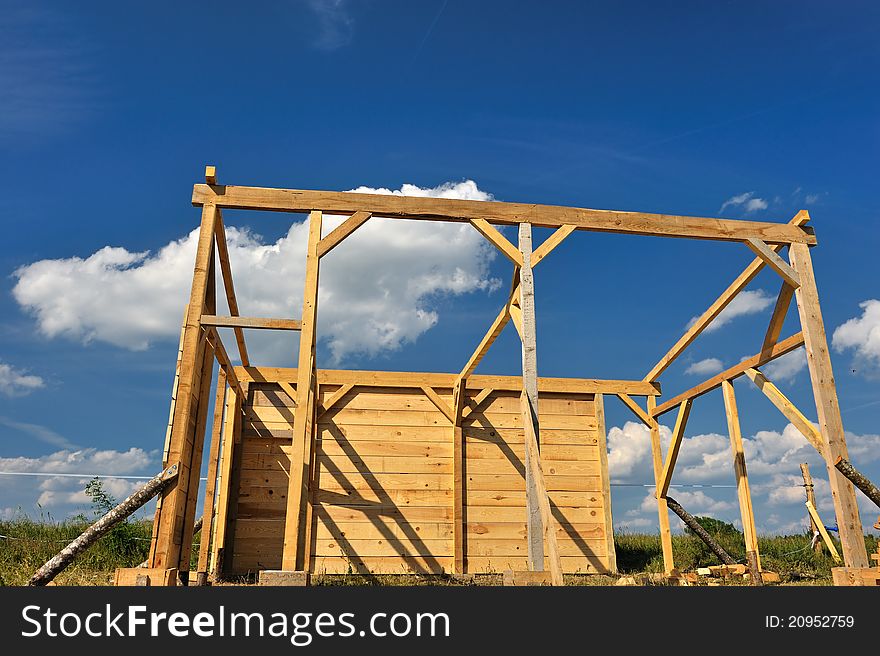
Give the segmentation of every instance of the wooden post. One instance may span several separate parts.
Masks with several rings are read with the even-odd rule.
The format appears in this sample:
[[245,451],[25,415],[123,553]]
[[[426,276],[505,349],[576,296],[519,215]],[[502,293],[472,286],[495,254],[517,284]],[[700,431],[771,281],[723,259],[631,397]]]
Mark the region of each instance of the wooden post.
[[[540,441],[538,405],[535,308],[534,299],[534,280],[530,261],[532,252],[531,225],[522,222],[519,226],[519,249],[523,261],[520,271],[520,306],[522,313],[522,371],[524,394],[524,399],[528,406],[528,413],[524,413],[524,417],[531,417],[534,424],[534,436],[540,450]],[[527,447],[525,454],[528,558],[530,571],[544,571],[544,562],[543,527],[537,490],[530,461],[530,451]]]
[[[189,573],[191,533],[194,522],[197,492],[190,489],[193,468],[200,469],[201,447],[205,436],[198,433],[199,404],[208,402],[201,384],[207,340],[200,324],[200,317],[205,314],[209,288],[213,288],[214,239],[218,208],[213,204],[204,204],[203,209],[190,298],[187,312],[173,424],[166,465],[170,462],[180,462],[180,471],[174,482],[163,490],[157,526],[157,535],[150,558],[152,568],[179,569],[183,573]],[[198,451],[198,461],[194,458]]]
[[600,471],[605,473],[601,480],[604,517],[604,522],[606,529],[605,539],[609,570],[612,573],[617,573],[616,556],[614,541],[612,515],[612,503],[608,471],[608,462],[607,441],[604,406],[604,397],[602,393],[595,393],[594,398],[595,412],[597,427]]
[[220,463],[220,471],[217,498],[217,511],[214,518],[213,541],[211,548],[211,561],[209,570],[215,578],[221,576],[226,569],[225,555],[226,539],[230,513],[230,501],[233,496],[231,488],[235,443],[241,428],[242,405],[244,401],[234,388],[230,388],[227,394]]
[[[669,576],[675,568],[670,528],[667,502],[665,497],[658,496],[657,501],[659,520],[659,526],[665,572]],[[656,406],[656,396],[652,395],[647,397],[647,413],[650,418],[650,434],[653,466],[655,482],[659,489],[663,468],[663,459],[661,447],[659,425],[658,419],[651,414]]]
[[453,389],[453,428],[452,432],[453,452],[453,509],[454,573],[461,574],[465,572],[465,528],[466,524],[464,483],[466,479],[464,469],[465,461],[463,431],[461,423],[466,391],[466,378],[458,378]]
[[729,381],[723,381],[722,387],[737,486],[737,490],[744,536],[746,555],[750,571],[752,584],[759,585],[763,583],[760,571],[760,557],[749,485],[738,412],[733,384]]
[[[816,502],[813,483],[808,463],[801,463],[800,468],[803,476],[806,498],[815,508]],[[819,529],[811,513],[808,510],[808,515],[811,535],[814,541],[814,549],[817,553],[821,552],[822,546],[822,542],[815,537],[819,535]]]
[[225,373],[221,367],[218,374],[210,448],[203,515],[200,521],[203,529],[201,537],[197,570],[197,586],[206,584],[209,561],[210,547],[214,528],[213,524],[217,476],[220,453],[220,446],[227,386]]
[[306,265],[297,375],[297,405],[294,418],[290,471],[282,563],[282,571],[294,571],[302,568],[305,551],[303,541],[305,508],[308,498],[309,479],[308,474],[311,462],[311,440],[313,410],[309,404],[315,402],[311,384],[313,374],[319,277],[319,257],[317,248],[321,238],[322,216],[321,211],[312,211],[309,217],[309,233],[306,257]]
[[801,285],[796,290],[796,297],[805,343],[808,365],[817,409],[819,428],[823,441],[825,459],[836,515],[844,561],[847,567],[867,567],[869,563],[854,487],[834,465],[838,458],[848,459],[848,453],[837,396],[826,335],[809,248],[806,244],[791,244],[790,249],[791,264],[799,275]]

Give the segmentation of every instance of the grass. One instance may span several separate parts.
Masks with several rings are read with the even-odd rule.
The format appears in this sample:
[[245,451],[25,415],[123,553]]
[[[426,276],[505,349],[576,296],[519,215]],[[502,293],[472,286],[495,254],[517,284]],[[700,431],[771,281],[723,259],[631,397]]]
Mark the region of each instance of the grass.
[[[0,585],[13,586],[25,585],[33,572],[89,525],[85,516],[59,523],[20,518],[0,523],[0,548]],[[57,585],[110,585],[115,568],[135,566],[147,558],[152,525],[147,521],[129,521],[116,527],[95,545],[77,558],[56,580]],[[809,536],[803,534],[759,538],[763,568],[780,573],[783,583],[797,585],[830,585],[833,561],[826,551],[818,554],[811,549]],[[659,534],[620,533],[614,536],[620,574],[664,571]],[[467,577],[407,575],[366,576],[355,574],[314,577],[315,585],[472,585],[500,583],[500,573]],[[704,543],[694,536],[683,534],[673,536],[673,548],[677,566],[683,571],[720,563]],[[745,559],[741,533],[727,530],[714,536],[735,559]],[[614,576],[567,576],[567,583],[585,585],[608,585],[614,582]],[[868,535],[866,542],[869,552],[877,550],[877,539]],[[197,555],[198,534],[192,555]]]

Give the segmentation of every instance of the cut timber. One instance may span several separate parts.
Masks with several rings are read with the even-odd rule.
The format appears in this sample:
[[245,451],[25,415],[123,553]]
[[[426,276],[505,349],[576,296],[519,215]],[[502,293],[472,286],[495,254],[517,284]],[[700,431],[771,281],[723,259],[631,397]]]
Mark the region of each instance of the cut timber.
[[511,317],[510,311],[510,307],[518,292],[519,277],[520,267],[514,267],[513,277],[511,285],[511,292],[503,307],[462,370],[459,375],[460,378],[467,378],[471,375],[496,339],[501,333]]
[[602,482],[602,499],[604,514],[604,526],[608,528],[605,535],[606,543],[606,552],[608,556],[608,567],[611,573],[617,573],[616,554],[613,533],[612,502],[611,497],[608,462],[604,405],[604,398],[602,394],[596,394],[594,401],[597,426],[599,465],[598,471]]
[[459,378],[453,390],[452,448],[453,454],[453,511],[453,573],[463,575],[465,567],[465,539],[466,511],[464,481],[465,474],[464,469],[465,448],[462,428],[461,424],[464,401],[466,394],[466,378]]
[[670,497],[666,497],[668,507],[673,510],[692,531],[706,543],[709,547],[719,558],[725,565],[736,565],[736,561],[723,549],[696,520],[693,516],[689,513],[676,501]]
[[[665,571],[668,576],[672,575],[675,568],[667,503],[664,497],[657,495],[658,517]],[[663,462],[659,426],[658,420],[652,416],[652,411],[656,405],[656,396],[648,396],[647,401],[647,409],[651,424],[649,423],[652,456],[652,460],[655,483],[658,489],[663,476]]]
[[795,291],[793,287],[783,282],[763,341],[761,351],[762,356],[769,353],[777,343],[779,339],[783,325]]
[[419,386],[431,402],[454,424],[457,418],[456,414],[442,398],[437,393],[432,387],[422,385],[424,386]]
[[808,367],[817,409],[818,424],[824,448],[822,452],[825,461],[835,509],[843,558],[846,567],[865,567],[869,564],[855,491],[852,485],[834,465],[838,457],[849,459],[834,379],[832,367],[809,248],[804,245],[792,245],[789,250],[792,265],[800,276],[801,285],[795,292],[805,343]]
[[358,211],[353,214],[317,244],[317,253],[318,257],[322,257],[328,253],[372,216],[369,212]]
[[216,484],[220,455],[220,448],[222,436],[223,420],[227,386],[225,374],[222,369],[218,373],[217,390],[214,407],[214,413],[208,461],[208,468],[203,515],[199,520],[202,527],[208,527],[203,533],[200,540],[197,570],[197,584],[204,585],[208,570],[210,550],[210,544],[213,537]]
[[748,377],[800,432],[819,453],[823,455],[822,437],[815,425],[806,418],[797,408],[762,372],[754,368],[749,368],[744,372]]
[[820,534],[835,562],[841,563],[841,559],[834,544],[812,502],[808,500],[805,504],[809,513],[817,527]]
[[651,417],[628,395],[624,393],[618,393],[617,395],[620,399],[647,427],[651,428]]
[[306,571],[263,570],[258,572],[258,585],[264,586],[306,587],[310,585],[310,573]]
[[857,487],[876,505],[880,508],[880,490],[863,474],[858,470],[847,460],[839,456],[835,462],[835,467]]
[[[230,314],[234,317],[240,315],[234,288],[225,230],[221,212],[218,210],[215,228],[215,236],[218,260],[220,264],[222,281],[223,282]],[[240,327],[235,327],[234,331],[240,357],[241,364],[246,367],[250,364],[243,331]]]
[[726,380],[732,380],[744,374],[748,369],[758,367],[773,359],[777,358],[800,347],[804,342],[804,333],[799,333],[780,342],[766,355],[759,354],[746,359],[685,392],[678,395],[657,407],[654,411],[653,416],[659,416],[679,405],[685,399],[693,399],[703,395],[721,386],[722,382]]
[[751,580],[754,585],[762,585],[760,561],[756,529],[742,439],[740,423],[734,388],[732,383],[728,381],[723,381],[722,388],[732,452],[736,482],[744,536],[746,554],[751,574]]
[[215,204],[221,208],[263,210],[302,213],[318,210],[331,214],[351,215],[359,211],[371,212],[376,217],[461,222],[484,220],[490,224],[511,225],[529,223],[535,226],[556,228],[572,224],[579,230],[742,242],[752,236],[773,244],[799,243],[812,244],[817,243],[812,231],[797,224],[789,224],[578,208],[533,204],[477,201],[323,191],[263,188],[240,186],[195,184],[191,200],[194,205]]
[[769,266],[781,276],[786,283],[796,290],[800,285],[800,279],[796,271],[778,255],[778,253],[769,247],[766,243],[759,239],[755,238],[750,238],[744,243]]
[[317,416],[318,420],[325,413],[329,411],[337,405],[355,386],[349,383],[341,386],[331,395],[323,400],[319,405]]
[[296,331],[301,329],[301,322],[297,320],[287,319],[252,317],[228,316],[202,315],[201,320],[202,324],[208,326],[238,328],[261,329],[284,330],[292,330]]
[[[660,360],[645,377],[646,382],[656,380],[665,369],[678,357],[760,272],[766,264],[763,258],[758,257],[749,264],[746,268],[716,300],[693,324],[668,352]],[[808,212],[802,209],[788,224],[794,228],[801,229],[810,219]],[[777,253],[782,249],[782,245],[770,247]]]
[[172,587],[177,585],[178,573],[176,569],[149,568],[138,567],[136,568],[116,568],[114,575],[114,586],[140,586],[163,587]]
[[[804,483],[806,498],[815,508],[816,502],[813,483],[808,463],[802,463],[800,466]],[[815,537],[813,547],[816,552],[821,552],[822,543],[818,541],[819,529],[812,515],[808,510],[808,514],[810,529],[810,534]]]
[[545,586],[554,585],[550,573],[546,571],[512,570],[503,570],[502,577],[502,586]]
[[309,233],[307,249],[302,318],[299,347],[297,379],[297,410],[294,423],[289,478],[282,569],[289,571],[301,570],[305,547],[302,537],[307,528],[304,524],[308,499],[309,475],[311,463],[313,408],[309,401],[315,401],[312,391],[319,277],[319,258],[317,250],[321,235],[322,215],[321,211],[312,211],[309,218]]
[[531,264],[532,268],[536,267],[544,258],[573,232],[577,229],[575,225],[563,225],[547,238],[538,248],[533,251],[531,259]]
[[180,467],[176,463],[158,474],[102,517],[37,570],[28,582],[28,586],[43,586],[51,581],[70,564],[75,557],[90,546],[117,524],[125,519],[140,508],[178,477]]
[[205,168],[205,179],[207,185],[216,185],[216,167],[212,165],[207,165]]
[[522,266],[523,262],[521,253],[512,243],[493,226],[483,219],[471,219],[471,224],[488,240],[492,243],[516,266]]
[[672,438],[669,449],[660,479],[658,484],[657,493],[658,498],[666,497],[672,477],[673,472],[682,442],[692,403],[692,399],[686,397],[680,404],[675,426],[673,431]]

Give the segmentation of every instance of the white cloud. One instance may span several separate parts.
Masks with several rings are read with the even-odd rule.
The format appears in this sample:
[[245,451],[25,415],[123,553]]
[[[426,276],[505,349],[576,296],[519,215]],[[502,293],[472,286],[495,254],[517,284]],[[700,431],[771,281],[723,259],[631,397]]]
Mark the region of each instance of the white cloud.
[[767,209],[768,205],[767,201],[761,198],[754,196],[754,192],[747,192],[731,197],[724,202],[719,210],[719,214],[729,207],[742,207],[746,213],[751,213],[760,210]]
[[45,386],[44,380],[38,376],[29,374],[10,365],[0,362],[0,394],[11,397],[28,394],[33,391]]
[[[742,316],[760,313],[766,309],[775,302],[775,298],[762,289],[745,291],[737,295],[730,303],[705,329],[705,333],[716,331],[736,318]],[[687,324],[688,329],[695,324],[699,316],[695,316]]]
[[22,433],[54,446],[67,449],[75,449],[76,445],[69,441],[66,437],[47,427],[38,424],[16,421],[4,416],[0,416],[0,426],[4,426],[9,429],[15,432]]
[[870,376],[880,375],[880,300],[870,299],[858,304],[863,311],[861,317],[853,317],[835,329],[832,338],[832,344],[835,350],[839,352],[854,350],[853,367],[857,372]]
[[800,372],[804,371],[807,367],[807,359],[805,350],[801,347],[782,356],[768,363],[763,367],[763,371],[772,382],[790,382],[794,380]]
[[723,363],[718,358],[707,358],[693,363],[685,370],[685,374],[702,375],[708,375],[717,373],[723,370]]
[[820,196],[817,194],[807,194],[805,198],[805,204],[810,205],[814,204],[819,200]]
[[347,0],[308,0],[308,5],[318,19],[319,27],[316,33],[314,42],[315,46],[323,50],[334,50],[346,45],[350,42],[354,31],[354,20],[349,11]]
[[[354,353],[377,354],[410,343],[440,320],[434,305],[439,296],[496,290],[501,282],[489,277],[488,264],[495,256],[494,248],[468,224],[408,221],[372,217],[322,261],[319,304],[319,333],[337,360]],[[18,268],[13,294],[18,303],[36,318],[39,331],[49,337],[63,336],[87,342],[96,340],[135,350],[145,349],[155,340],[176,340],[191,278],[197,238],[197,230],[155,252],[134,253],[122,248],[105,247],[88,257],[40,261]],[[270,244],[246,229],[227,228],[230,258],[241,313],[255,316],[298,317],[301,311],[308,224],[300,222],[292,224],[287,234]],[[398,190],[358,188],[359,192],[485,200],[493,198],[470,180],[426,189],[406,184]],[[272,336],[252,334],[248,340],[256,362],[278,363],[275,357],[282,352],[290,359],[297,348],[287,340],[270,342]],[[343,217],[325,216],[324,234],[343,221]]]
[[74,450],[64,449],[41,457],[0,457],[0,471],[70,473],[113,475],[124,475],[140,473],[150,465],[158,466],[158,455],[133,446],[126,451],[108,450],[101,450],[93,448]]
[[[735,507],[733,503],[729,501],[715,499],[702,490],[693,490],[677,489],[672,485],[668,494],[681,504],[690,513],[696,515],[710,514],[715,515],[730,511]],[[653,488],[643,499],[639,509],[643,512],[657,514],[657,501]]]
[[[610,480],[617,482],[632,480],[636,482],[644,482],[652,479],[650,434],[647,427],[641,423],[629,421],[622,427],[612,427],[607,431],[608,463]],[[662,424],[660,428],[661,445],[667,445],[671,437],[671,430]],[[650,479],[645,477],[650,475]]]

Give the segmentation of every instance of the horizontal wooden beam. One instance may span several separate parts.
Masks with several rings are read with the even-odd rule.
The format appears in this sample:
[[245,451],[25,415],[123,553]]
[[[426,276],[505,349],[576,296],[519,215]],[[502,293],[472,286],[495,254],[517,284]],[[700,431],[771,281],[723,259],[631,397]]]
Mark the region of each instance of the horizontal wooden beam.
[[[451,390],[460,375],[453,373],[399,372],[318,369],[318,384],[339,385],[350,384],[368,386],[402,387],[420,389],[424,385]],[[592,394],[597,393],[615,394],[621,392],[634,396],[660,395],[660,383],[647,383],[643,381],[611,380],[573,378],[539,378],[539,391]],[[263,367],[237,367],[236,372],[241,381],[260,383],[276,383],[280,381],[296,381],[297,368]],[[521,392],[523,380],[518,376],[471,375],[468,380],[468,389],[491,389]]]
[[[757,256],[694,323],[645,376],[644,380],[656,380],[703,331],[761,271],[766,264],[764,259]],[[810,221],[809,213],[803,209],[792,219],[788,225],[800,228]],[[771,248],[775,252],[781,250],[784,246],[778,245]]]
[[360,211],[369,212],[375,216],[390,218],[460,222],[482,219],[491,224],[511,225],[529,223],[535,226],[556,228],[569,224],[579,230],[742,242],[751,237],[778,244],[795,243],[816,244],[816,239],[811,229],[790,224],[579,208],[547,205],[340,192],[266,188],[242,186],[195,184],[191,201],[198,206],[211,202],[222,208],[278,211],[302,213],[318,210],[326,213],[350,215]]
[[742,375],[750,368],[756,368],[801,346],[804,342],[803,332],[799,332],[775,345],[769,352],[761,353],[746,359],[698,385],[672,398],[654,409],[652,416],[657,417],[671,410],[680,404],[683,400],[696,398],[719,387],[726,380],[732,380]]
[[301,322],[298,320],[288,319],[266,318],[230,316],[202,315],[201,320],[202,325],[217,327],[262,329],[289,330],[301,330]]

